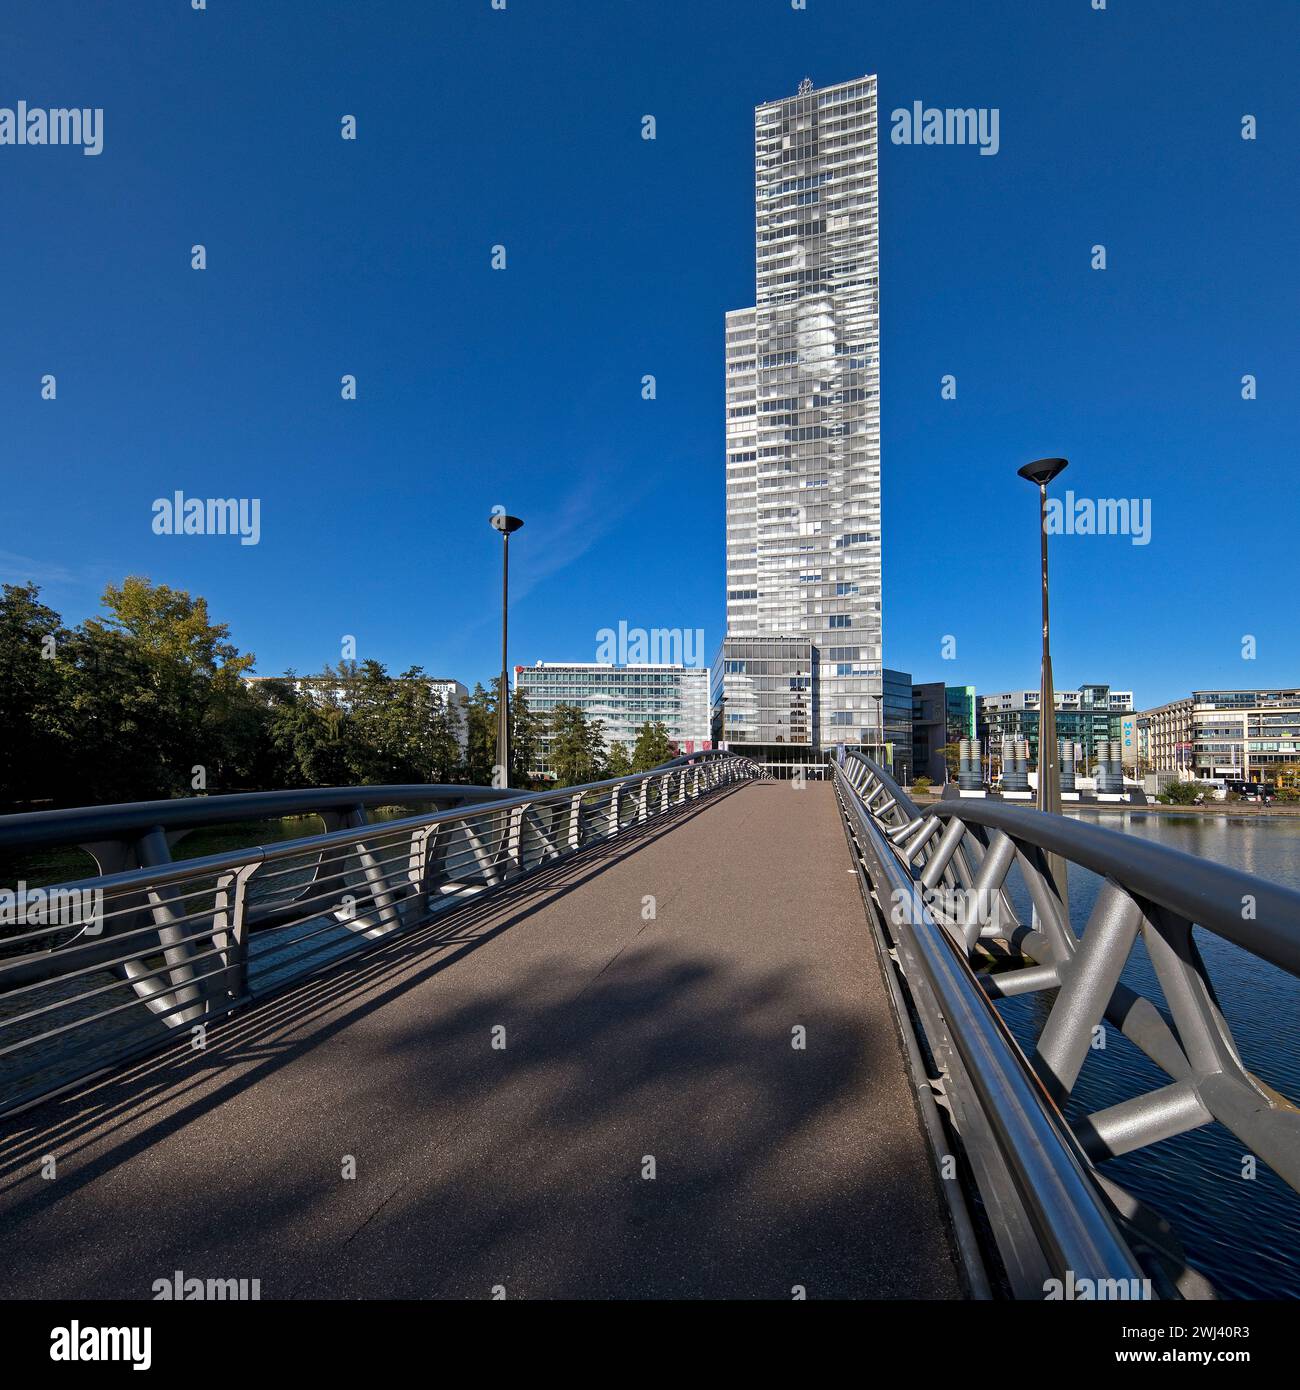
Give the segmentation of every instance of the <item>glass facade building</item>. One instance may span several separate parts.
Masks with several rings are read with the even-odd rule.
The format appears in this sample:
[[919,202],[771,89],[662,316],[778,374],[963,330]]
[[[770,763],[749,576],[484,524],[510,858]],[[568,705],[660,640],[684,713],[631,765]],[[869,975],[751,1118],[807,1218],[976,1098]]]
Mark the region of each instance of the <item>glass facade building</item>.
[[1300,689],[1256,689],[1244,690],[1194,691],[1191,698],[1192,761],[1196,778],[1277,782],[1284,768],[1300,765]]
[[958,744],[962,738],[976,738],[977,732],[976,687],[968,686],[945,686],[946,737],[949,744]]
[[883,672],[883,698],[881,710],[884,740],[884,764],[890,768],[895,779],[903,784],[911,783],[913,776],[913,689],[911,673],[885,668]]
[[[515,689],[522,690],[531,712],[547,717],[560,703],[578,707],[589,720],[603,722],[605,749],[620,741],[631,754],[639,731],[646,722],[662,723],[681,754],[711,748],[708,669],[673,665],[615,665],[596,663],[538,663],[531,667],[515,666]],[[549,738],[544,732],[539,739],[538,760],[531,774],[538,779],[550,778]]]
[[[727,637],[714,670],[713,689],[716,739],[730,744],[781,745],[809,749],[816,716],[812,690],[813,645],[806,640],[777,637]],[[720,696],[725,683],[727,694],[725,701]]]
[[783,682],[809,677],[807,742],[814,749],[876,744],[884,688],[882,674],[876,79],[870,76],[818,90],[805,80],[797,95],[761,105],[755,111],[756,303],[726,315],[726,469],[727,645],[721,659],[719,696],[724,734],[747,723],[744,736],[771,730],[770,720],[729,718],[753,713],[752,673],[732,664],[748,660],[734,643],[766,636],[792,645],[791,666],[772,675]]
[[[1069,740],[1083,747],[1085,764],[1090,768],[1095,762],[1098,742],[1123,739],[1122,715],[1134,713],[1133,692],[1114,689],[1106,684],[1087,684],[1074,691],[1055,691],[1056,728],[1059,744]],[[1008,736],[1025,739],[1029,744],[1029,762],[1032,767],[1037,767],[1040,691],[1022,690],[979,697],[978,725],[984,753],[1000,756],[1002,738]]]

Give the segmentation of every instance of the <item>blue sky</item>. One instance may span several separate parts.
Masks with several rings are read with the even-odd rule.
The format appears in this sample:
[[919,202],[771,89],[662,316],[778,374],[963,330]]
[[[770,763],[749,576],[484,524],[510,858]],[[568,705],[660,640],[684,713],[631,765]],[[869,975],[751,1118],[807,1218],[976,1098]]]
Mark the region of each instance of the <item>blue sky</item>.
[[[263,672],[320,669],[353,634],[360,657],[486,682],[497,662],[500,542],[486,522],[494,504],[527,518],[513,547],[512,661],[592,660],[601,627],[702,627],[711,653],[723,624],[723,312],[753,302],[752,108],[812,78],[818,86],[877,72],[882,120],[910,103],[999,108],[1001,150],[881,144],[882,415],[886,662],[925,678],[999,689],[1038,683],[1037,562],[1033,493],[1014,470],[1032,457],[1065,454],[1078,496],[1150,498],[1152,541],[1063,535],[1052,543],[1056,683],[1110,680],[1152,704],[1198,687],[1300,683],[1297,609],[1299,114],[1294,91],[1300,8],[1291,0],[1254,3],[1013,0],[995,3],[748,0],[511,0],[503,13],[484,0],[210,0],[204,13],[179,0],[96,7],[67,0],[7,0],[0,22],[0,105],[103,107],[104,153],[0,145],[0,417],[4,418],[0,578],[42,582],[47,600],[73,622],[95,611],[104,584],[133,572],[202,594]],[[153,535],[151,504],[175,493],[261,498],[262,542]],[[343,373],[357,376],[358,400],[339,398]],[[190,269],[192,244],[207,246],[208,269]],[[344,114],[357,116],[358,140],[339,138]],[[642,374],[657,376],[657,400],[641,400]],[[1093,244],[1107,246],[1107,270],[1090,269]],[[1244,374],[1257,376],[1258,400],[1240,398]],[[1244,114],[1258,118],[1258,139],[1240,139]],[[40,399],[44,374],[57,376],[57,400]],[[639,138],[645,113],[657,117],[657,140]],[[940,399],[943,375],[957,377],[957,400]]]

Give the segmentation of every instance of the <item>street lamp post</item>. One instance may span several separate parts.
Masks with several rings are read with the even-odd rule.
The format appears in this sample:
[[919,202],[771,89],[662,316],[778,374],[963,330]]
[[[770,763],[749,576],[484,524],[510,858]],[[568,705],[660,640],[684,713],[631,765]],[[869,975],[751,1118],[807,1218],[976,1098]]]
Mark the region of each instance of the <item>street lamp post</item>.
[[509,540],[511,534],[523,526],[522,519],[495,511],[490,518],[490,525],[503,535],[501,655],[501,677],[498,700],[497,764],[502,787],[509,787],[508,734],[509,702],[507,649]]
[[[1019,469],[1017,474],[1039,487],[1039,515],[1041,578],[1042,656],[1041,661],[1038,766],[1038,809],[1060,815],[1062,807],[1054,702],[1054,689],[1050,650],[1047,522],[1047,485],[1069,465],[1064,458],[1047,458],[1032,462]],[[1048,855],[1048,863],[1062,903],[1066,902],[1065,866],[1058,855]]]

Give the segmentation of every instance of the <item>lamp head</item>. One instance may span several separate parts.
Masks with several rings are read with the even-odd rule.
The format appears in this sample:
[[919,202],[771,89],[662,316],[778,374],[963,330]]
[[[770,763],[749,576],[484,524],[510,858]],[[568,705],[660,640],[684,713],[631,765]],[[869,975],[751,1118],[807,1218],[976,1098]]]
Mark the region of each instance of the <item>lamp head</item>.
[[1068,466],[1068,460],[1061,458],[1046,458],[1031,462],[1018,470],[1018,475],[1037,485],[1046,486]]
[[524,523],[522,519],[502,513],[493,513],[489,519],[491,526],[506,536],[521,528]]

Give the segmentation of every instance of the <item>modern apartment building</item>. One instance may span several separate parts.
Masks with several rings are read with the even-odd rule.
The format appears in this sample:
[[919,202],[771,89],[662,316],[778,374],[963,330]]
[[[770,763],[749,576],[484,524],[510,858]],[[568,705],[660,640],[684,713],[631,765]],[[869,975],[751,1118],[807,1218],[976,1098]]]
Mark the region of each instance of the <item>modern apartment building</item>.
[[1139,712],[1134,716],[1137,764],[1139,772],[1185,772],[1190,775],[1193,769],[1193,700],[1187,697]]
[[1191,732],[1193,769],[1196,778],[1253,781],[1277,781],[1280,768],[1300,764],[1300,689],[1256,689],[1244,690],[1193,691],[1191,698]]
[[[606,749],[619,741],[630,754],[643,724],[661,722],[682,754],[712,748],[708,669],[664,664],[628,665],[538,662],[533,667],[515,666],[515,688],[523,691],[531,712],[546,716],[560,703],[578,707],[590,720],[602,722]],[[538,778],[550,777],[549,736],[541,735],[537,763],[531,773]]]
[[[1059,743],[1069,740],[1083,747],[1085,763],[1090,767],[1095,760],[1098,742],[1122,739],[1122,716],[1134,712],[1132,691],[1114,689],[1107,684],[1087,684],[1074,691],[1055,690],[1056,730]],[[1040,697],[1037,689],[1005,692],[978,697],[978,735],[987,751],[999,752],[1002,738],[1009,736],[1028,740],[1030,765],[1037,765]]]
[[[799,725],[786,722],[780,744],[749,663],[786,663],[763,673],[773,692],[804,695],[807,747],[814,752],[838,745],[877,747],[886,695],[882,667],[876,78],[868,76],[819,90],[806,78],[795,95],[758,106],[755,112],[755,305],[726,315],[726,415],[727,635],[720,655],[717,723],[726,742],[766,743],[783,762]],[[753,640],[768,639],[759,656]]]

